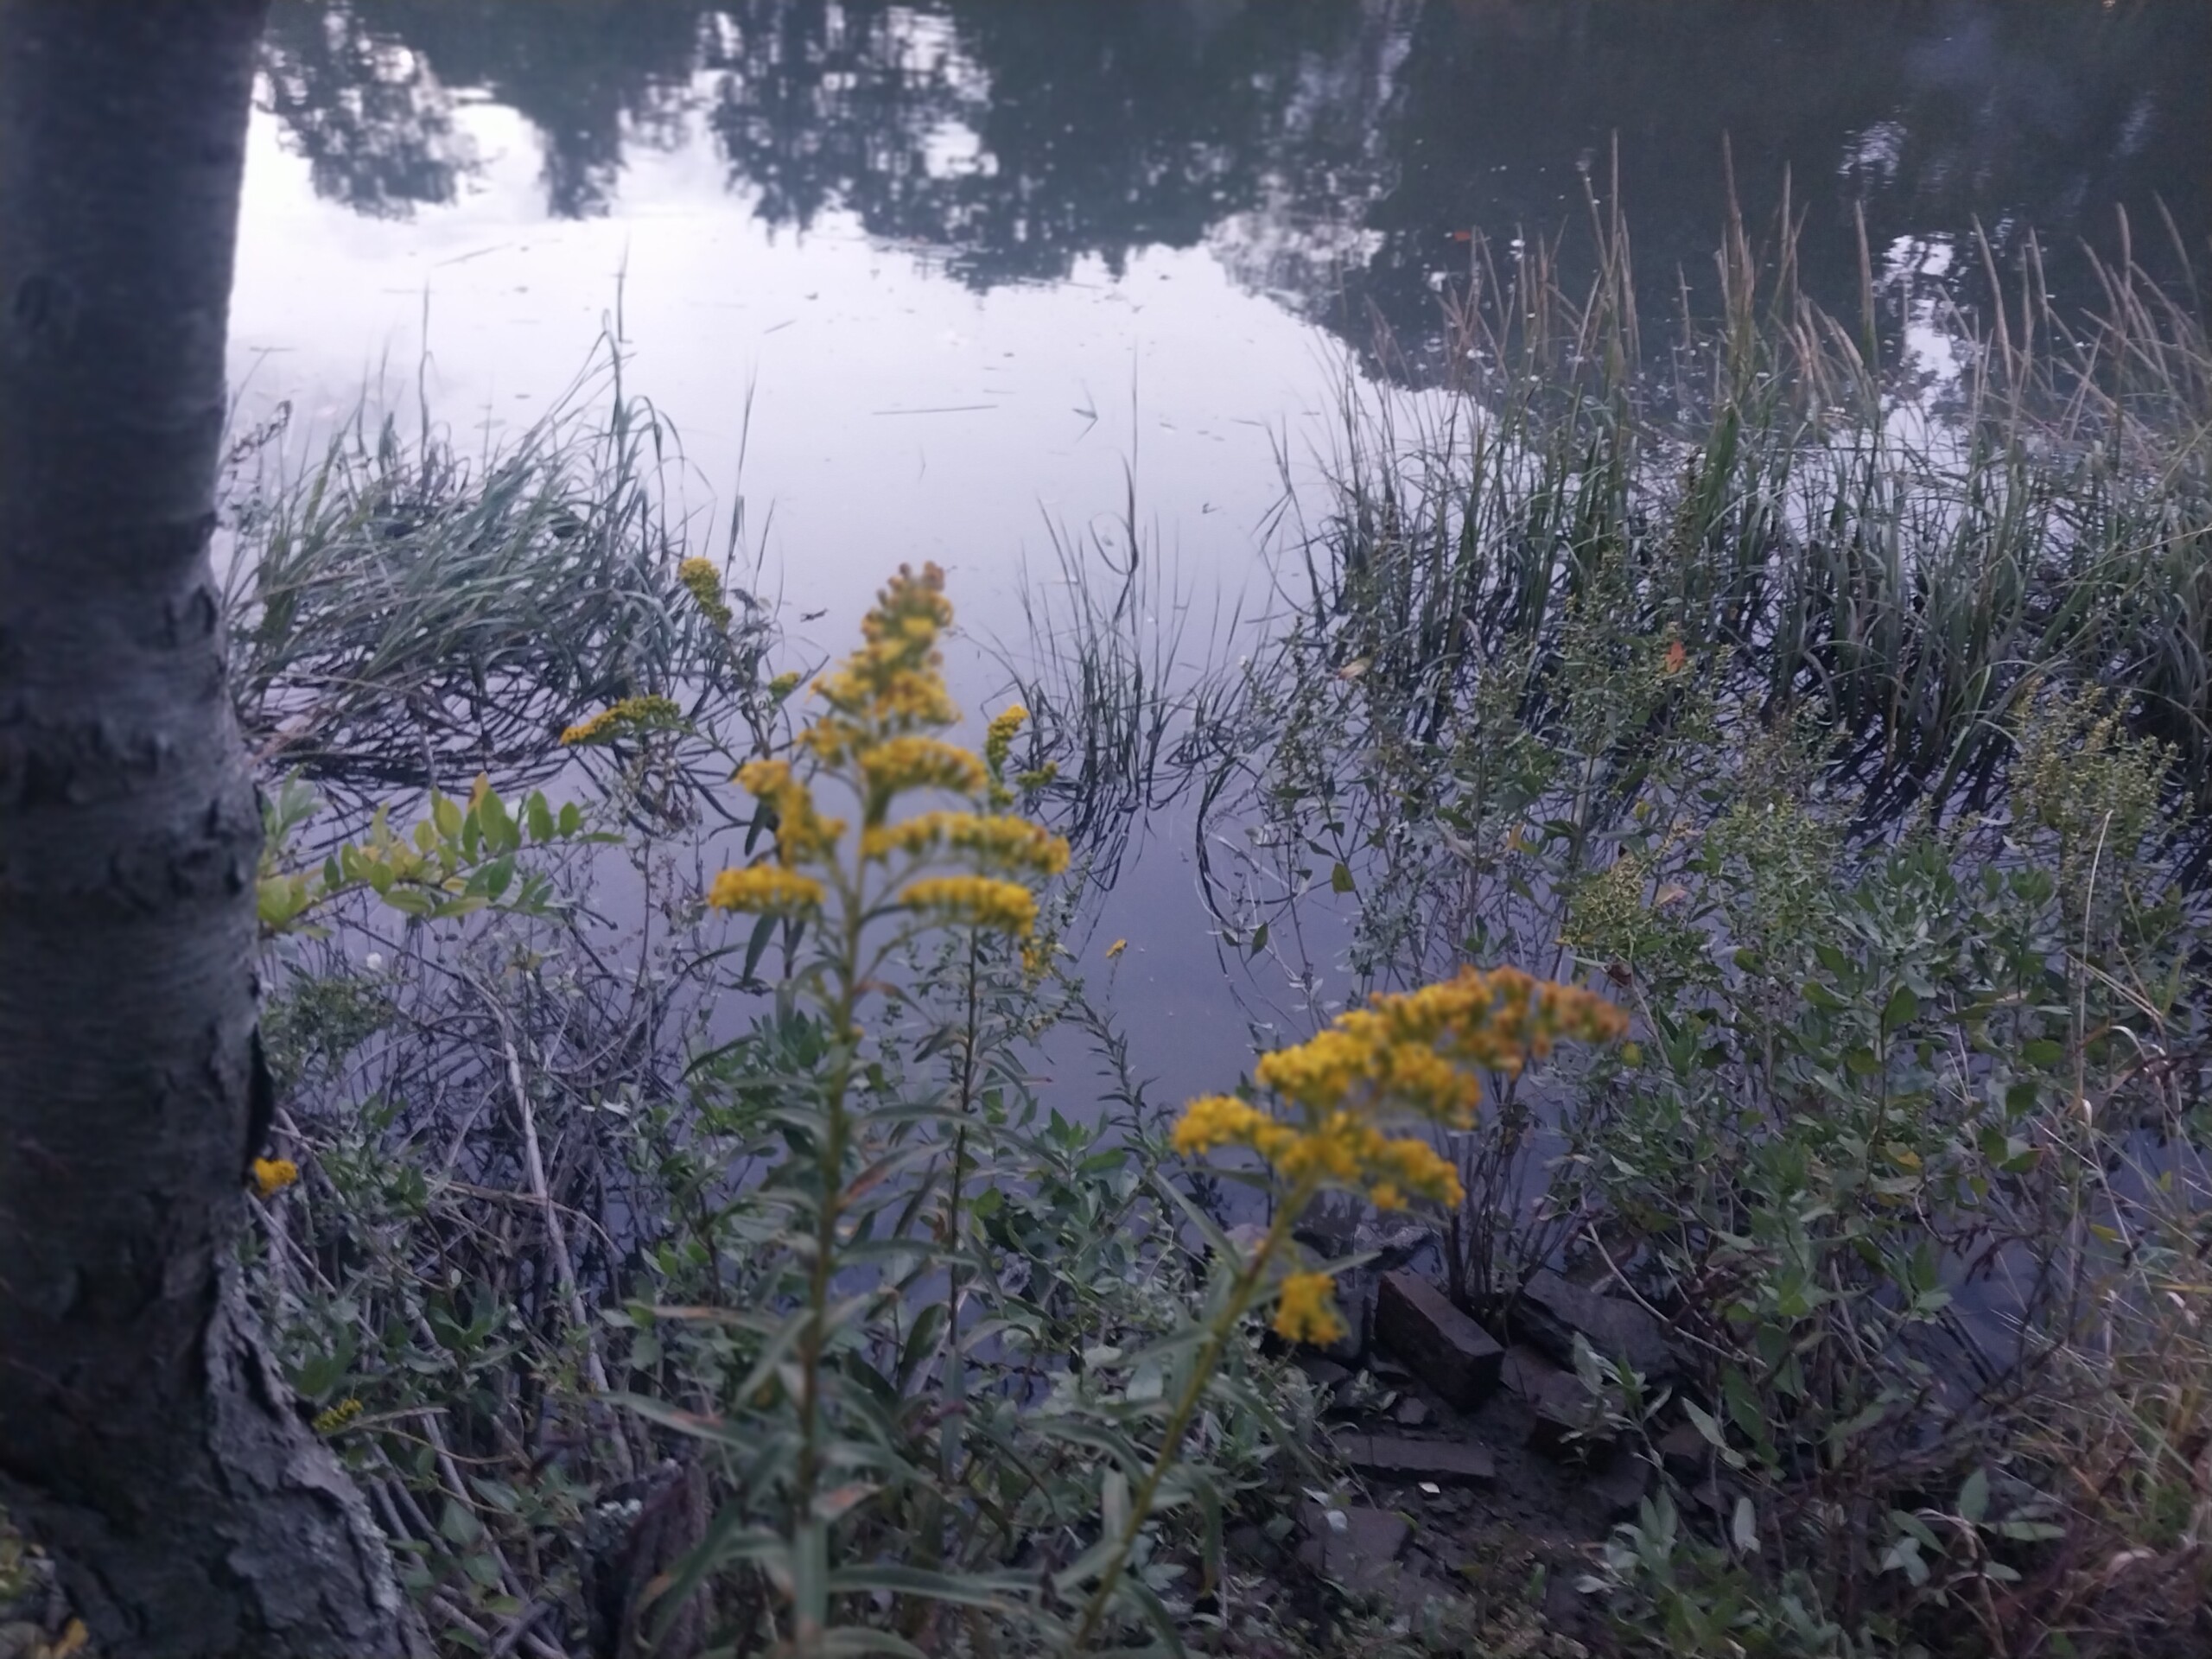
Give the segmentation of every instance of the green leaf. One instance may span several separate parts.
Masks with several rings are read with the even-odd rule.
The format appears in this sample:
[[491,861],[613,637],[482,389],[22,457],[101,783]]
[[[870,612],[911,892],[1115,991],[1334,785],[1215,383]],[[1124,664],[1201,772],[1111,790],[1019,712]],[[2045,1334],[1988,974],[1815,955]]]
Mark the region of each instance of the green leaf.
[[1970,1524],[1979,1524],[1986,1515],[1989,1497],[1990,1482],[1986,1469],[1976,1468],[1963,1482],[1957,1500],[1957,1513]]
[[461,834],[463,814],[459,804],[442,794],[434,792],[431,798],[432,821],[439,836],[451,841]]
[[946,1316],[945,1303],[931,1300],[916,1314],[896,1369],[896,1382],[900,1391],[906,1391],[922,1365],[932,1357]]
[[1681,1402],[1690,1421],[1699,1433],[1711,1446],[1725,1453],[1729,1450],[1725,1433],[1718,1420],[1694,1402],[1684,1398]]
[[514,851],[520,846],[520,832],[500,798],[495,792],[486,790],[477,804],[475,815],[480,825],[486,845],[499,851]]
[[535,842],[547,842],[556,838],[556,826],[553,814],[542,791],[532,791],[527,798],[525,811],[531,840]]
[[1331,885],[1332,892],[1338,894],[1353,893],[1357,889],[1351,872],[1344,862],[1338,861],[1333,864],[1331,874]]
[[871,1594],[880,1592],[1001,1611],[1013,1611],[1030,1582],[1010,1575],[965,1573],[957,1577],[942,1573],[887,1562],[874,1562],[839,1567],[828,1573],[828,1589],[832,1595]]
[[771,915],[764,915],[758,919],[753,930],[747,947],[742,976],[748,980],[753,978],[760,963],[774,935],[779,918]]
[[887,1631],[856,1627],[844,1627],[826,1631],[817,1637],[810,1651],[823,1656],[855,1656],[881,1654],[897,1656],[899,1659],[929,1659],[929,1656],[904,1638]]
[[1103,1474],[1100,1492],[1100,1519],[1103,1535],[1110,1537],[1119,1537],[1128,1529],[1130,1495],[1127,1475],[1118,1469],[1109,1469]]
[[480,1541],[483,1533],[481,1523],[469,1509],[457,1499],[448,1499],[439,1522],[439,1533],[452,1544],[465,1548]]
[[1732,1541],[1741,1554],[1750,1555],[1757,1553],[1758,1542],[1755,1509],[1749,1496],[1739,1496],[1733,1509],[1731,1525]]

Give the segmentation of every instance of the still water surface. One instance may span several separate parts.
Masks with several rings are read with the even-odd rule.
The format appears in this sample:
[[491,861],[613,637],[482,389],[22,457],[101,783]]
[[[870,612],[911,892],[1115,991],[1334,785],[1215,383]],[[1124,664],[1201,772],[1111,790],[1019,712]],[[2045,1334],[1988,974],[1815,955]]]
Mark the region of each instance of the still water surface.
[[[2066,252],[2083,238],[2115,251],[2122,212],[2152,266],[2171,270],[2165,219],[2202,260],[2212,207],[2212,5],[2184,0],[964,0],[897,5],[773,0],[709,10],[673,0],[278,0],[253,124],[232,338],[243,421],[289,402],[302,436],[343,417],[366,389],[493,444],[556,401],[618,316],[631,391],[651,398],[683,437],[686,500],[722,518],[742,494],[748,537],[802,641],[835,651],[880,575],[901,560],[938,559],[971,629],[1016,638],[1020,582],[1050,569],[1048,525],[1077,531],[1121,515],[1128,489],[1160,559],[1205,611],[1217,594],[1266,604],[1259,557],[1283,488],[1279,461],[1319,451],[1343,375],[1371,371],[1379,327],[1419,372],[1438,347],[1440,289],[1466,267],[1471,236],[1555,235],[1618,171],[1645,307],[1660,316],[1709,283],[1730,166],[1747,211],[1770,214],[1789,179],[1808,289],[1840,308],[1859,291],[1859,213],[1882,271],[1966,272],[1977,230],[2005,262],[2034,240],[2053,252],[2059,285],[2088,280]],[[1173,1088],[1214,1082],[1243,1036],[1243,1007],[1214,972],[1184,849],[1166,843],[1134,867],[1097,927],[1133,939],[1121,988],[1147,1007],[1145,1059]]]

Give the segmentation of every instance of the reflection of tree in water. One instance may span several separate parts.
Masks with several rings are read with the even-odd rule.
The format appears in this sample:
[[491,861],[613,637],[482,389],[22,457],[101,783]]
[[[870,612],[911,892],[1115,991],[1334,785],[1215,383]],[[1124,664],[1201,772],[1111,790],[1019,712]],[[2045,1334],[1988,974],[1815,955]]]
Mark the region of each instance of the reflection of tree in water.
[[1789,188],[1803,226],[1798,253],[1811,291],[1844,306],[1858,290],[1858,209],[1864,208],[1876,260],[1894,237],[1965,235],[1979,222],[2002,243],[2029,230],[2108,238],[2116,206],[2129,209],[2143,241],[2162,199],[2200,242],[2212,222],[2212,109],[2196,88],[2212,54],[2212,8],[2089,3],[2017,6],[1973,0],[1800,0],[1781,6],[1735,1],[1472,0],[1422,8],[1405,60],[1399,186],[1373,207],[1377,255],[1358,274],[1358,293],[1393,319],[1417,314],[1451,232],[1477,226],[1497,234],[1554,230],[1580,211],[1586,165],[1605,183],[1618,134],[1621,194],[1634,229],[1641,288],[1663,303],[1681,276],[1705,283],[1725,206],[1724,134],[1742,201],[1762,213]]
[[[969,0],[939,11],[877,4],[758,3],[735,14],[709,66],[719,73],[710,123],[731,163],[734,187],[759,192],[760,211],[773,221],[804,224],[830,207],[852,212],[871,233],[943,251],[952,267],[976,284],[1065,276],[1079,257],[1098,256],[1117,272],[1131,252],[1148,245],[1193,246],[1225,219],[1255,204],[1279,168],[1304,163],[1288,143],[1294,124],[1309,114],[1302,88],[1358,42],[1367,13],[1326,0],[1278,0],[1264,8],[1213,4],[1036,5],[1030,0]],[[1325,163],[1334,172],[1358,153],[1351,149]]]
[[[540,135],[548,212],[559,218],[604,213],[614,197],[626,146],[669,147],[680,139],[702,21],[696,0],[359,0],[359,3],[280,3],[269,19],[264,67],[277,93],[270,105],[311,159],[316,191],[381,213],[452,200],[457,175],[474,168],[474,156],[454,137],[452,87],[478,92],[523,115]],[[356,155],[365,159],[357,179],[336,177]]]
[[271,12],[263,41],[259,101],[281,121],[289,141],[308,160],[315,193],[378,217],[404,215],[416,205],[445,203],[455,197],[458,176],[474,165],[468,147],[454,125],[451,99],[420,53],[388,31],[371,29],[348,9],[286,6]]
[[924,250],[976,285],[1060,276],[1087,255],[1118,269],[1135,249],[1211,244],[1238,277],[1344,327],[1372,306],[1406,331],[1427,328],[1433,273],[1452,262],[1455,231],[1558,227],[1580,210],[1579,164],[1603,159],[1616,132],[1641,266],[1655,296],[1703,274],[1721,208],[1720,135],[1729,134],[1745,200],[1774,201],[1788,167],[1806,214],[1808,283],[1837,299],[1856,289],[1855,203],[1865,202],[1876,240],[1990,226],[2102,232],[2114,202],[2153,225],[2158,192],[2197,237],[2212,214],[2212,111],[2196,85],[2212,54],[2212,9],[2126,1],[2018,6],[1995,0],[1795,0],[1785,7],[1728,0],[1125,0],[1083,6],[1025,0],[743,0],[709,13],[682,0],[349,0],[337,6],[290,0],[270,22],[270,104],[311,160],[316,188],[374,213],[449,200],[468,157],[453,124],[451,87],[478,89],[525,116],[543,137],[548,210],[569,216],[607,208],[627,145],[679,143],[696,115],[727,157],[732,183],[770,223],[803,227],[840,211],[874,234]]

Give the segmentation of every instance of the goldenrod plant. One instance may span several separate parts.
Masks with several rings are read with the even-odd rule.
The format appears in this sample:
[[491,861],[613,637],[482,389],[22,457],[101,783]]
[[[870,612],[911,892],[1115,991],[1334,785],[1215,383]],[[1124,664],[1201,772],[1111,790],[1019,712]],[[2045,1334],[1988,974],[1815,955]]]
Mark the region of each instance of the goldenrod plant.
[[[944,736],[961,718],[944,685],[938,639],[952,619],[938,569],[901,569],[863,621],[864,645],[810,687],[814,711],[785,755],[748,761],[734,779],[754,800],[769,848],[756,861],[722,869],[704,894],[709,908],[788,924],[803,945],[779,999],[788,1026],[807,1017],[808,1075],[779,1092],[772,1113],[789,1133],[788,1156],[752,1198],[755,1215],[775,1215],[800,1268],[788,1312],[728,1313],[762,1338],[737,1402],[778,1395],[789,1408],[753,1447],[745,1486],[776,1495],[776,1527],[732,1524],[711,1541],[694,1569],[743,1559],[764,1573],[785,1605],[772,1619],[795,1652],[911,1649],[889,1631],[830,1635],[840,1599],[878,1592],[957,1603],[1007,1604],[1019,1586],[951,1576],[906,1562],[853,1562],[838,1546],[836,1522],[898,1478],[906,1452],[843,1360],[868,1342],[874,1319],[904,1314],[912,1258],[957,1274],[959,1251],[950,1231],[937,1251],[888,1220],[887,1205],[913,1207],[918,1193],[897,1176],[921,1173],[940,1147],[913,1131],[942,1106],[883,1101],[887,1056],[866,1022],[911,999],[887,970],[927,935],[942,931],[993,938],[1019,952],[1038,929],[1037,885],[1067,868],[1069,845],[1033,822],[1003,810],[1014,797],[1004,767],[1022,712],[1005,709],[990,724],[982,756]],[[694,1428],[656,1402],[637,1402],[649,1417]],[[957,1333],[957,1297],[937,1308]],[[950,1173],[956,1195],[966,1172],[957,1154]]]
[[1468,971],[1409,994],[1378,995],[1305,1043],[1271,1052],[1256,1064],[1256,1080],[1279,1103],[1272,1111],[1236,1096],[1210,1096],[1191,1103],[1173,1133],[1177,1150],[1192,1157],[1232,1147],[1255,1153],[1269,1173],[1272,1219],[1255,1243],[1240,1255],[1224,1236],[1224,1277],[1196,1332],[1198,1350],[1168,1415],[1154,1459],[1121,1526],[1103,1539],[1096,1585],[1075,1630],[1074,1647],[1086,1648],[1102,1625],[1140,1531],[1147,1522],[1224,1351],[1236,1338],[1246,1311],[1272,1295],[1274,1332],[1290,1341],[1326,1345],[1344,1334],[1327,1271],[1288,1265],[1292,1225],[1325,1189],[1350,1189],[1384,1211],[1406,1209],[1414,1200],[1455,1207],[1465,1197],[1452,1165],[1427,1137],[1389,1133],[1408,1121],[1445,1131],[1470,1128],[1480,1103],[1484,1072],[1516,1075],[1563,1039],[1611,1041],[1624,1034],[1626,1016],[1602,999],[1580,988],[1536,982],[1517,970]]
[[[810,715],[783,753],[746,762],[734,780],[757,803],[758,855],[707,882],[708,907],[762,918],[794,941],[769,1027],[709,1064],[744,1057],[701,1121],[749,1128],[757,1178],[735,1191],[706,1173],[697,1189],[753,1245],[747,1258],[701,1246],[721,1294],[709,1306],[633,1306],[627,1313],[651,1358],[680,1346],[715,1401],[711,1410],[633,1394],[639,1415],[718,1446],[734,1491],[715,1526],[664,1587],[664,1618],[718,1578],[744,1631],[794,1653],[912,1651],[957,1608],[1044,1650],[1083,1650],[1133,1620],[1175,1642],[1177,1567],[1158,1529],[1180,1510],[1218,1518],[1249,1480],[1234,1464],[1295,1438],[1279,1421],[1255,1440],[1238,1423],[1271,1412],[1245,1317],[1272,1301],[1280,1335],[1325,1344],[1339,1332],[1327,1274],[1291,1262],[1289,1227],[1325,1189],[1346,1188],[1387,1209],[1459,1201],[1452,1165],[1428,1138],[1472,1121],[1486,1071],[1512,1075],[1563,1040],[1617,1038],[1623,1016],[1592,994],[1501,969],[1376,1000],[1257,1065],[1272,1109],[1225,1095],[1193,1102],[1170,1135],[1115,1147],[1060,1119],[1033,1138],[1013,1135],[987,1077],[1042,995],[1055,946],[1039,930],[1068,843],[1014,810],[1025,781],[1009,772],[1024,710],[1001,710],[976,753],[957,744],[938,645],[952,616],[938,570],[901,571],[865,619],[862,647],[812,684]],[[1268,1223],[1241,1252],[1160,1162],[1237,1147],[1256,1154],[1266,1174]],[[911,1068],[933,1049],[951,1062],[943,1087],[930,1087]],[[1185,1444],[1203,1408],[1217,1424],[1201,1459]],[[1082,1226],[1079,1274],[1054,1226]],[[1194,1223],[1207,1255],[1203,1269],[1179,1238]],[[1044,1573],[1018,1568],[1047,1541]],[[1077,1365],[1052,1351],[1073,1338]]]

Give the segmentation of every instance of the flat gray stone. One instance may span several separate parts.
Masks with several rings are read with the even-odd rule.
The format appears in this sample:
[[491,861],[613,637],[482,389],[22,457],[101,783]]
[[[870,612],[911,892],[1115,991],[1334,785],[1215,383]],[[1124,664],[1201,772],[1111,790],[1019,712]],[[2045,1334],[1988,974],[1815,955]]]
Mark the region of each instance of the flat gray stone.
[[1634,1519],[1651,1489],[1653,1471],[1643,1458],[1621,1454],[1592,1474],[1586,1489],[1609,1522],[1618,1522]]
[[1395,1562],[1411,1533],[1409,1522],[1394,1512],[1367,1507],[1350,1507],[1341,1512],[1344,1522],[1342,1531],[1328,1524],[1326,1510],[1308,1503],[1301,1516],[1308,1537],[1298,1554],[1303,1562],[1343,1588],[1363,1594],[1387,1594],[1396,1575]]
[[1671,1376],[1678,1368],[1662,1324],[1639,1305],[1577,1285],[1551,1269],[1540,1269],[1525,1285],[1513,1306],[1510,1321],[1514,1336],[1535,1344],[1562,1365],[1572,1365],[1574,1337],[1579,1332],[1599,1355],[1610,1360],[1623,1361],[1649,1380]]
[[1489,1485],[1496,1480],[1495,1461],[1488,1448],[1468,1442],[1373,1434],[1339,1435],[1337,1442],[1354,1470],[1380,1480],[1404,1484],[1428,1481],[1441,1485]]
[[1432,1414],[1427,1404],[1420,1399],[1409,1396],[1399,1399],[1390,1414],[1394,1421],[1402,1427],[1414,1428],[1425,1427],[1429,1423]]
[[[1507,1390],[1522,1400],[1533,1414],[1529,1442],[1550,1456],[1586,1459],[1611,1450],[1616,1442],[1601,1404],[1593,1401],[1578,1376],[1554,1365],[1549,1358],[1529,1344],[1517,1344],[1506,1351],[1501,1367],[1501,1381]],[[1616,1390],[1608,1390],[1603,1403],[1618,1408],[1620,1402]]]
[[1713,1448],[1694,1424],[1685,1421],[1675,1424],[1657,1438],[1656,1449],[1668,1472],[1684,1484],[1691,1484],[1706,1472],[1711,1462]]
[[1376,1338],[1452,1406],[1464,1411],[1477,1408],[1497,1388],[1504,1350],[1479,1325],[1452,1304],[1440,1290],[1409,1269],[1384,1274],[1378,1288],[1375,1319]]
[[1296,1362],[1316,1389],[1325,1395],[1335,1390],[1350,1378],[1351,1371],[1345,1364],[1318,1354],[1303,1353]]

